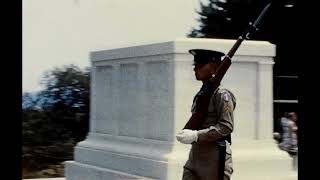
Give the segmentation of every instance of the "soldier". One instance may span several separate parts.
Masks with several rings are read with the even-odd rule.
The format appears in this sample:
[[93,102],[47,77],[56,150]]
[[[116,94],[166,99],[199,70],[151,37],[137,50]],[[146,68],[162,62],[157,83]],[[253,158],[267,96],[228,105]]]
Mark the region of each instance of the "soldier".
[[[183,176],[183,180],[229,180],[231,175],[233,172],[231,151],[230,147],[231,141],[230,135],[233,130],[234,123],[233,122],[233,112],[236,105],[236,100],[232,92],[219,86],[212,95],[205,120],[199,130],[184,129],[176,135],[178,141],[185,144],[192,144],[188,160],[184,166]],[[199,49],[193,49],[189,51],[194,57],[194,70],[196,79],[203,82],[203,84],[200,90],[194,98],[191,112],[194,113],[197,106],[197,98],[212,85],[208,81],[214,74],[222,59],[223,53],[215,51]]]

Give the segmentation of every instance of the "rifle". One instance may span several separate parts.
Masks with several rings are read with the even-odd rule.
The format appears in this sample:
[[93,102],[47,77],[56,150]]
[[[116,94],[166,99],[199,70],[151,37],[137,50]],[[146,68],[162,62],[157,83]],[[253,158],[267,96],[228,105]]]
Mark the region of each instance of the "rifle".
[[220,83],[226,72],[230,66],[231,64],[231,59],[241,44],[245,39],[249,39],[250,34],[255,31],[259,31],[257,27],[260,22],[262,18],[270,7],[271,3],[269,3],[263,10],[255,21],[254,23],[250,22],[249,23],[249,28],[247,28],[237,40],[236,42],[229,51],[224,57],[223,60],[217,69],[215,74],[214,76],[210,78],[209,83],[210,82],[212,86],[198,98],[198,107],[195,112],[192,115],[186,124],[183,129],[187,129],[198,130],[203,122],[207,113],[211,97],[216,89],[220,86]]

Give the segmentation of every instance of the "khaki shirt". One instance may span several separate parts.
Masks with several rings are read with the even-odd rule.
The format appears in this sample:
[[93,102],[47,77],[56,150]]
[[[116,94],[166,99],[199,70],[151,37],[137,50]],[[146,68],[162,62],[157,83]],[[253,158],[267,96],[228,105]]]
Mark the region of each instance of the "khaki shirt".
[[[228,90],[223,88],[223,89],[218,88],[212,95],[208,109],[208,114],[199,131],[198,132],[198,141],[193,143],[189,154],[189,158],[184,167],[189,171],[191,171],[195,174],[202,179],[218,180],[218,175],[219,153],[217,144],[214,142],[218,139],[229,134],[233,131],[234,124],[233,119],[233,112],[236,105],[236,100],[233,94]],[[232,166],[232,161],[230,145],[226,142],[227,146],[226,148],[225,173],[225,179],[229,179],[233,171]],[[197,96],[201,93],[201,89],[198,94],[195,96],[192,107],[191,112],[194,113],[197,106]]]

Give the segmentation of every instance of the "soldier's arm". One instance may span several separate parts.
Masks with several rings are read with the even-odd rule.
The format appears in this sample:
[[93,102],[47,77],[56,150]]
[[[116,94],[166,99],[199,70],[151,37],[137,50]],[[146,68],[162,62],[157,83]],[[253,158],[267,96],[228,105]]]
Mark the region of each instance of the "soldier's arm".
[[198,133],[198,142],[212,142],[222,137],[230,134],[233,130],[234,125],[233,120],[233,112],[235,104],[234,104],[235,99],[232,98],[234,98],[229,92],[225,91],[226,92],[219,92],[213,100],[216,106],[218,115],[218,120],[216,125],[206,129],[199,130]]

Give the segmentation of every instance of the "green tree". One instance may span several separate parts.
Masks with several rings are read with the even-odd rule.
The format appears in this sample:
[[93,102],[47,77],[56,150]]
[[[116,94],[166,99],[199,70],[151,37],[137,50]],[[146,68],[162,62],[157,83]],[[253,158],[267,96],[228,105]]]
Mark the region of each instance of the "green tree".
[[[264,0],[209,0],[207,5],[200,1],[200,11],[196,11],[199,15],[199,19],[197,19],[199,23],[199,27],[193,28],[187,36],[189,37],[204,38],[212,38],[233,39],[237,39],[242,33],[245,29],[249,27],[248,23],[254,21],[261,12],[262,10],[270,1]],[[276,28],[281,19],[281,14],[279,14],[278,10],[280,6],[272,6],[272,13],[268,13],[265,17],[260,27],[259,33],[253,35],[250,39],[259,40],[265,40],[274,41],[277,35],[274,29],[278,29]]]
[[23,146],[23,160],[27,165],[27,167],[32,167],[36,169],[43,169],[48,163],[53,161],[58,162],[72,158],[74,145],[78,142],[84,139],[88,132],[89,122],[89,111],[90,69],[81,70],[81,69],[73,65],[67,65],[62,67],[58,67],[45,73],[42,79],[42,83],[45,87],[43,90],[35,94],[27,93],[23,94],[22,130]]
[[89,108],[90,75],[90,71],[88,68],[84,71],[73,65],[68,65],[61,68],[55,68],[54,70],[47,72],[44,76],[42,80],[42,84],[46,87],[40,94],[45,100],[43,103],[43,107],[47,117],[49,118],[52,123],[57,125],[59,128],[71,133],[71,137],[76,141],[80,141],[84,138],[88,131],[89,121]]

